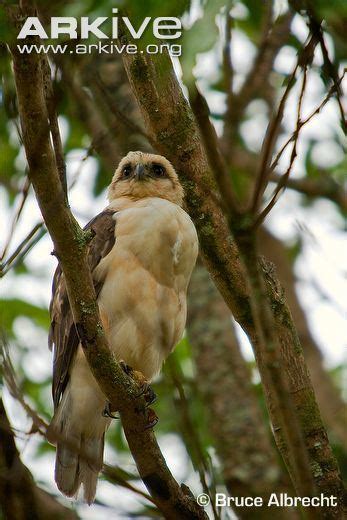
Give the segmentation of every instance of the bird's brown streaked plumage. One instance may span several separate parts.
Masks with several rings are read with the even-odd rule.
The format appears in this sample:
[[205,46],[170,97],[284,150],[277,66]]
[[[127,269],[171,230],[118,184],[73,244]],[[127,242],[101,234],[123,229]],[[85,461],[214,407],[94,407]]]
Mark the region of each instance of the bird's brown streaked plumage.
[[[197,255],[197,238],[195,229],[189,217],[181,207],[183,200],[183,191],[172,165],[162,156],[131,151],[119,164],[109,188],[109,206],[85,227],[95,232],[89,246],[88,258],[97,295],[100,313],[110,347],[116,357],[142,373],[149,380],[159,371],[163,362],[182,336],[186,317],[186,290]],[[85,500],[90,504],[94,499],[98,474],[102,466],[104,435],[110,420],[102,416],[106,401],[90,370],[79,342],[73,321],[62,272],[58,266],[54,277],[49,342],[54,349],[53,388],[55,412],[48,435],[57,446],[55,478],[59,489],[68,496],[74,496],[83,483]]]
[[[52,297],[50,308],[51,323],[48,340],[50,349],[55,345],[53,363],[53,375],[52,390],[54,406],[56,410],[67,383],[70,364],[78,346],[79,342],[70,307],[63,274],[59,265],[54,275],[52,290]],[[106,256],[112,248],[115,242],[115,226],[114,211],[106,210],[95,217],[85,226],[84,231],[91,230],[94,235],[89,245],[88,257],[88,261],[92,275],[100,260]],[[102,287],[103,280],[93,278],[94,285],[97,298]]]

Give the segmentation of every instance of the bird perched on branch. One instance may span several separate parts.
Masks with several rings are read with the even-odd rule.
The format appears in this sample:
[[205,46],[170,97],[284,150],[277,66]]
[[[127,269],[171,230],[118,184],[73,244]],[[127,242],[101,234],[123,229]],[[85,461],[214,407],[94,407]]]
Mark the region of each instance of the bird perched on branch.
[[[158,373],[165,359],[182,337],[186,320],[186,291],[198,252],[197,234],[191,219],[182,207],[184,193],[173,166],[162,156],[131,151],[119,164],[109,188],[109,205],[86,226],[94,235],[89,246],[88,258],[96,292],[101,317],[110,347],[115,357],[141,373],[149,381]],[[59,489],[67,496],[76,496],[82,483],[86,502],[92,503],[95,497],[98,474],[101,469],[103,460],[104,434],[111,420],[104,414],[106,399],[90,370],[78,338],[69,303],[63,273],[58,266],[53,281],[53,293],[50,306],[51,322],[49,345],[54,348],[53,375],[53,396],[55,412],[49,430],[49,437],[56,445],[55,479]]]

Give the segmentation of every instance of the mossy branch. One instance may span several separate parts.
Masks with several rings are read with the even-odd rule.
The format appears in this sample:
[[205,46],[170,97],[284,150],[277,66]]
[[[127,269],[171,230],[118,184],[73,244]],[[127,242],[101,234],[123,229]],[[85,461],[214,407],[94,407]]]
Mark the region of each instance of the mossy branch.
[[[10,42],[24,146],[29,167],[29,174],[43,218],[54,244],[54,249],[64,273],[71,308],[86,358],[93,373],[105,396],[112,404],[113,409],[119,410],[127,439],[142,479],[165,518],[172,519],[182,518],[197,519],[207,518],[203,510],[190,495],[184,492],[173,477],[160,450],[152,430],[146,428],[148,423],[147,412],[144,399],[138,397],[138,389],[134,382],[125,374],[110,352],[101,322],[91,275],[86,256],[88,239],[69,209],[57,167],[56,158],[51,144],[49,117],[45,98],[43,77],[40,56],[34,53],[24,55],[19,52],[15,43]],[[31,7],[30,2],[25,2],[20,9],[9,8],[9,22],[18,30],[18,20],[35,15],[35,10]],[[35,43],[35,39],[29,37],[24,43]]]
[[[169,57],[165,54],[151,57],[144,55],[123,55],[129,79],[143,115],[148,132],[157,144],[157,150],[172,162],[185,188],[188,210],[197,228],[202,252],[208,268],[230,309],[247,334],[254,348],[267,397],[267,402],[272,422],[275,426],[283,412],[278,408],[283,404],[283,410],[289,410],[285,420],[274,432],[279,448],[290,469],[298,494],[304,496],[307,489],[312,489],[302,473],[299,477],[296,472],[304,467],[307,474],[307,460],[310,470],[309,480],[313,479],[319,492],[339,497],[338,508],[325,509],[324,513],[329,518],[339,518],[342,508],[343,488],[336,461],[331,450],[316,402],[314,393],[296,331],[284,299],[278,299],[274,285],[265,277],[268,301],[272,311],[275,328],[278,365],[272,363],[273,377],[268,376],[268,357],[258,333],[260,325],[254,319],[254,306],[251,302],[251,294],[257,291],[241,260],[239,250],[231,236],[224,216],[214,196],[216,188],[193,114],[177,80]],[[302,447],[298,450],[289,431],[292,425],[288,418],[293,416],[292,407],[306,453],[303,461],[298,461]],[[283,375],[277,381],[283,381],[283,376],[288,382],[288,390],[277,388],[276,376],[280,371]],[[282,396],[292,404],[288,406],[280,400]],[[321,469],[320,474],[311,469],[318,465]],[[127,36],[122,34],[122,42],[126,44]],[[314,449],[316,442],[322,448],[318,451]],[[265,267],[261,265],[260,270],[263,277]]]

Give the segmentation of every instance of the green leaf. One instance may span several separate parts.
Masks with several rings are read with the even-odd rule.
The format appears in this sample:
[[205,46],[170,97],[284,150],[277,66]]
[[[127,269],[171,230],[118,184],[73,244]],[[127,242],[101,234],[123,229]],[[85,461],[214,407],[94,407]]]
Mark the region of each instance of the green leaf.
[[28,317],[32,320],[39,326],[47,330],[49,326],[49,319],[48,310],[27,302],[20,299],[1,299],[0,304],[1,308],[0,313],[0,320],[6,332],[11,333],[14,321],[17,317],[22,316]]

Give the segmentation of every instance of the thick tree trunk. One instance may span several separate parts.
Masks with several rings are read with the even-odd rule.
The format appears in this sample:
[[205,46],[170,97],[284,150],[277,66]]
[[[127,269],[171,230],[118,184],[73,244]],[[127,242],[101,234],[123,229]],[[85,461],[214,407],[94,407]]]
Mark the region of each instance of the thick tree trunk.
[[[29,174],[41,212],[54,244],[54,248],[64,274],[70,305],[79,338],[91,370],[102,391],[115,410],[119,410],[126,437],[141,477],[159,508],[166,518],[175,520],[178,516],[189,519],[206,519],[206,514],[191,495],[189,489],[182,489],[172,475],[160,450],[153,431],[147,427],[149,422],[148,411],[144,398],[139,395],[139,387],[132,379],[128,377],[112,355],[105,336],[101,321],[92,279],[87,259],[88,241],[91,237],[81,229],[69,209],[60,178],[57,170],[55,152],[52,148],[40,56],[34,53],[26,55],[20,53],[14,43],[10,42],[23,141],[29,168]],[[23,10],[9,9],[9,19],[17,29],[22,17],[35,15],[35,9],[27,2],[23,2]]]
[[[169,58],[164,55],[151,58],[137,53],[136,57],[127,54],[123,57],[129,79],[139,103],[149,133],[157,143],[157,147],[174,165],[185,187],[188,210],[196,225],[203,254],[211,274],[238,322],[242,325],[256,350],[259,368],[269,399],[276,389],[268,386],[267,368],[262,359],[263,352],[258,351],[259,341],[253,319],[249,296],[249,282],[239,258],[239,252],[230,237],[224,217],[213,196],[214,184],[193,116],[179,86]],[[263,266],[262,271],[267,280],[268,296],[276,324],[276,332],[281,349],[280,356],[280,369],[286,375],[292,402],[295,408],[310,464],[312,476],[319,491],[329,495],[338,496],[339,507],[324,508],[323,515],[327,518],[337,518],[341,516],[343,496],[344,492],[336,461],[332,453],[320,416],[300,345],[291,316],[272,273]],[[282,444],[281,431],[275,428],[274,432],[285,458],[291,460],[297,456],[295,447]],[[278,415],[273,402],[268,402],[273,424],[277,425]],[[292,423],[280,424],[288,433]],[[299,494],[305,495],[304,490],[298,489]]]
[[292,266],[290,262],[288,254],[283,243],[263,227],[260,231],[260,252],[268,259],[275,264],[278,275],[285,289],[287,302],[292,314],[309,369],[313,385],[322,414],[324,422],[325,422],[332,439],[338,441],[343,447],[346,437],[346,428],[345,405],[338,390],[334,385],[332,379],[324,368],[322,355],[319,348],[310,331],[305,314],[299,302],[295,287],[295,277]]
[[[277,458],[274,445],[270,441],[270,432],[266,429],[264,418],[251,382],[251,374],[242,355],[232,323],[230,311],[212,281],[206,269],[200,264],[196,268],[192,276],[189,293],[188,332],[197,368],[197,384],[202,394],[209,413],[209,426],[221,464],[225,484],[231,496],[240,497],[250,496],[254,497],[261,496],[267,505],[271,493],[292,492],[290,480],[281,467]],[[263,508],[255,507],[235,508],[236,515],[243,519],[260,518],[268,519],[269,510],[266,504]],[[275,519],[299,518],[299,513],[287,508],[272,508],[271,515]]]

